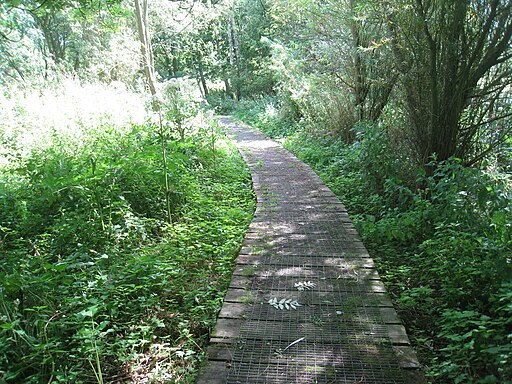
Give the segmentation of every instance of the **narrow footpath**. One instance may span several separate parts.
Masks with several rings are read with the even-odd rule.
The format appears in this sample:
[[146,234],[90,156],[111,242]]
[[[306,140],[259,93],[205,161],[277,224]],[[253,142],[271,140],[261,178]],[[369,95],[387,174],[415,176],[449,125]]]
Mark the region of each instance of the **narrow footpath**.
[[208,361],[202,369],[197,384],[254,383],[291,383],[409,384],[424,383],[417,360],[406,333],[386,293],[372,260],[360,239],[342,203],[309,167],[279,145],[255,129],[226,117],[219,120],[226,127],[250,168],[257,197],[257,208],[236,264],[236,268],[208,348]]

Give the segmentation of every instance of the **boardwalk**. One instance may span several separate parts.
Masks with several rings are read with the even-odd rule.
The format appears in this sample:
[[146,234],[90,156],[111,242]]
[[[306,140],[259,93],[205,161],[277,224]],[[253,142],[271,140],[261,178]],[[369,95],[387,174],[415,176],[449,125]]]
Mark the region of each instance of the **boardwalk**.
[[280,146],[252,128],[223,117],[220,121],[227,126],[251,170],[258,202],[254,219],[249,229],[208,350],[208,361],[201,372],[197,384],[236,383],[341,383],[360,384],[423,383],[414,352],[368,254],[349,218],[343,205],[310,168]]

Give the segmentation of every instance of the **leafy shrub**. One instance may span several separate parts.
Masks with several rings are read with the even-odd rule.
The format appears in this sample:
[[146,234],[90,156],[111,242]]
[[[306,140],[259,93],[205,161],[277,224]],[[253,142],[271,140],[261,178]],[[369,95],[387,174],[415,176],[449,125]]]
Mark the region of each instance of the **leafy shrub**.
[[432,359],[431,374],[443,382],[504,382],[506,376],[502,362],[510,360],[510,348],[505,324],[511,316],[502,306],[498,309],[495,304],[512,276],[509,259],[510,251],[510,186],[506,178],[474,169],[463,168],[456,160],[437,165],[433,176],[419,180],[426,186],[424,191],[413,192],[405,187],[406,194],[413,203],[408,208],[404,206],[390,210],[379,220],[364,221],[362,225],[365,241],[372,250],[379,255],[384,277],[393,284],[391,291],[395,295],[403,317],[420,339],[430,339],[435,351],[428,352]]
[[295,123],[280,113],[281,100],[275,97],[268,96],[255,99],[244,99],[237,103],[234,113],[235,116],[260,129],[270,137],[277,139],[291,135],[296,129]]
[[[41,131],[43,146],[34,145],[0,168],[0,381],[32,383],[52,381],[66,383],[104,382],[114,380],[140,382],[191,382],[218,310],[232,270],[235,257],[254,208],[250,177],[237,151],[225,142],[214,128],[193,130],[179,141],[164,137],[169,185],[167,190],[162,163],[162,137],[152,124],[120,126],[108,125],[97,127],[80,126],[80,135],[73,141]],[[166,223],[166,194],[171,194],[173,225]]]
[[471,382],[482,383],[510,383],[512,375],[512,339],[509,332],[512,321],[512,289],[511,282],[501,284],[501,288],[495,293],[490,296],[490,309],[485,315],[475,310],[464,311],[449,309],[443,311],[439,335],[445,340],[444,345],[440,350],[442,358],[438,359],[439,366],[434,367],[434,373],[438,376],[448,378],[457,383]]
[[221,114],[230,114],[235,110],[236,106],[236,100],[232,97],[223,91],[219,91],[211,90],[206,98],[209,106],[214,109],[216,113]]

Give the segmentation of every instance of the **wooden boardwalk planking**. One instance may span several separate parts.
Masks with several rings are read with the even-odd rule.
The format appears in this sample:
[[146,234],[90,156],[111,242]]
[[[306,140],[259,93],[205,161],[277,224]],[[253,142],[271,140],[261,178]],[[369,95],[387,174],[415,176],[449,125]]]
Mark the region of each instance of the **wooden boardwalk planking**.
[[[208,349],[208,360],[200,372],[197,384],[258,383],[350,383],[401,384],[424,383],[414,350],[386,292],[372,261],[349,218],[344,206],[311,169],[279,145],[255,129],[227,118],[221,118],[250,168],[258,203],[254,218],[248,231]],[[272,298],[294,300],[301,306],[280,310],[267,302]],[[299,283],[308,286],[301,291],[297,287]]]

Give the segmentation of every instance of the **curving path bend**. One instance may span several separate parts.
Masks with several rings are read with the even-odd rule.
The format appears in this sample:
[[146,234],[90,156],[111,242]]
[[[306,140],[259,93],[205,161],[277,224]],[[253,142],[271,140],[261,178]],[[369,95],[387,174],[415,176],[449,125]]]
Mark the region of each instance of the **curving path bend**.
[[409,384],[424,383],[414,351],[368,253],[360,239],[342,203],[309,167],[279,145],[255,129],[222,116],[219,121],[225,126],[250,168],[257,197],[257,208],[236,263],[236,268],[208,348],[208,361],[201,370],[197,384],[274,383]]

